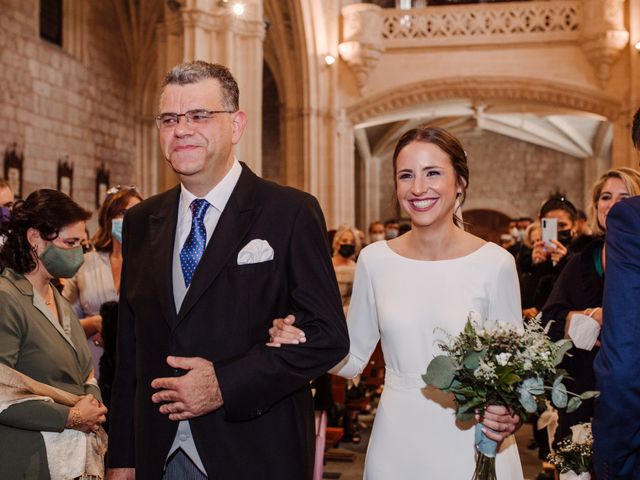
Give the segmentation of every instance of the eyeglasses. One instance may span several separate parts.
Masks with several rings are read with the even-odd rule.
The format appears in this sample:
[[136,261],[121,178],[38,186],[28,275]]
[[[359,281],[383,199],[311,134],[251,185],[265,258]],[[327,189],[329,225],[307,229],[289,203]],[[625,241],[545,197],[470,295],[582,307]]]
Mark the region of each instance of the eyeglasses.
[[117,185],[112,187],[106,191],[106,195],[109,196],[113,195],[123,190],[132,190],[136,192],[138,192],[137,187],[136,185]]
[[158,128],[171,128],[176,126],[179,122],[180,117],[185,117],[187,124],[196,124],[194,125],[204,124],[216,114],[221,113],[236,113],[232,110],[209,110],[200,109],[196,110],[192,110],[182,114],[172,113],[165,113],[157,115],[155,119]]

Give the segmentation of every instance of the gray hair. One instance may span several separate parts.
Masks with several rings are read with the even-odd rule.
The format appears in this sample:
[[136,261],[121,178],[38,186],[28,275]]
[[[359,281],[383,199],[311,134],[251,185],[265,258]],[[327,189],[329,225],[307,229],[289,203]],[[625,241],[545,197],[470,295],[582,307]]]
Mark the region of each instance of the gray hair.
[[226,66],[219,64],[197,60],[195,61],[182,63],[174,67],[168,72],[163,81],[162,88],[168,85],[184,85],[196,83],[204,80],[211,79],[217,80],[220,84],[223,90],[223,98],[224,108],[236,112],[239,108],[239,89],[236,81],[230,71]]

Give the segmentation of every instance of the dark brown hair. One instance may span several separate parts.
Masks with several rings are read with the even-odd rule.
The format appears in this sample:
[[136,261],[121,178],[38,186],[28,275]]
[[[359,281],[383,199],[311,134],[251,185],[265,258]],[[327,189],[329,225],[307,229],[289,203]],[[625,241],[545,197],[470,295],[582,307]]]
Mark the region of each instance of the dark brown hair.
[[115,217],[125,212],[127,205],[132,198],[136,198],[142,201],[142,197],[135,188],[123,188],[115,193],[107,196],[100,209],[98,215],[98,228],[92,239],[92,241],[97,251],[105,252],[109,252],[113,251],[112,221]]
[[[399,139],[394,151],[393,158],[393,165],[394,185],[397,185],[396,173],[397,171],[397,159],[401,151],[407,146],[415,142],[429,143],[435,145],[441,149],[449,158],[457,178],[457,182],[461,189],[459,204],[461,208],[466,198],[466,190],[469,184],[469,170],[467,160],[467,156],[459,140],[446,130],[439,127],[421,126],[408,131]],[[463,223],[462,219],[456,215],[454,210],[454,221],[458,227],[462,227]]]
[[0,234],[5,236],[6,240],[0,252],[0,268],[9,267],[18,273],[24,274],[33,271],[37,265],[36,256],[27,238],[27,232],[30,227],[40,232],[43,239],[50,241],[58,237],[60,230],[67,226],[90,218],[91,213],[85,210],[64,193],[50,189],[41,189],[33,192],[23,201],[18,201],[14,206],[9,221],[0,226]]
[[197,60],[190,62],[182,63],[172,68],[165,77],[162,86],[163,88],[168,85],[184,85],[196,83],[209,79],[217,80],[222,88],[223,92],[223,96],[224,108],[236,112],[239,108],[239,91],[238,84],[228,68],[224,65]]

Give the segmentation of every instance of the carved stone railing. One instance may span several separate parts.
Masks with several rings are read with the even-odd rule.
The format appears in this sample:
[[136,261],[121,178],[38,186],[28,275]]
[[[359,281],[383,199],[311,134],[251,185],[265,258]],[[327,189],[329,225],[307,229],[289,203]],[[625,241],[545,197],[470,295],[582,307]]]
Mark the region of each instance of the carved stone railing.
[[383,9],[371,4],[350,4],[342,9],[343,20],[343,41],[339,47],[341,58],[353,69],[361,94],[366,91],[368,80],[384,52],[391,52],[395,49],[453,47],[481,45],[510,45],[526,43],[536,43],[547,45],[551,42],[564,42],[579,45],[594,68],[600,86],[604,88],[610,75],[611,68],[628,42],[629,34],[625,27],[624,0],[537,0],[529,2],[512,2],[495,4],[436,6],[417,9]]
[[558,0],[500,4],[462,5],[405,10],[395,9],[383,9],[383,26],[382,35],[386,49],[399,47],[452,46],[473,44],[520,43],[518,42],[576,40],[580,37],[581,0]]

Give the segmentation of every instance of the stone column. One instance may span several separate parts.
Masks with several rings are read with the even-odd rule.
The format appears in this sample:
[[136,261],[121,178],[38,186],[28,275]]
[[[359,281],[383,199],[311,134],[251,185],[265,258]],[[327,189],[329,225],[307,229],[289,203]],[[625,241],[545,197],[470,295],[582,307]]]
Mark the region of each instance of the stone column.
[[163,51],[160,63],[162,70],[167,71],[176,64],[187,61],[200,60],[224,64],[230,69],[238,83],[240,91],[240,108],[246,112],[248,117],[248,124],[242,139],[235,149],[238,158],[249,165],[255,173],[260,174],[262,149],[261,140],[262,102],[263,41],[265,33],[263,14],[263,0],[245,0],[241,3],[245,10],[240,14],[234,13],[231,2],[221,2],[217,0],[185,0],[179,9],[172,9],[165,5],[165,21],[159,29]]
[[583,0],[582,49],[596,70],[596,75],[602,88],[604,88],[610,76],[611,65],[619,58],[622,51],[628,44],[629,34],[624,25],[624,0]]

